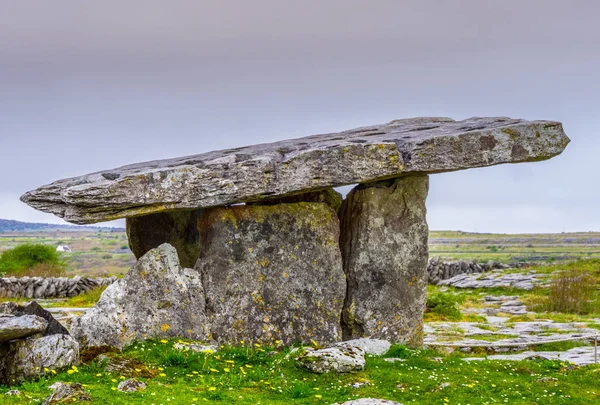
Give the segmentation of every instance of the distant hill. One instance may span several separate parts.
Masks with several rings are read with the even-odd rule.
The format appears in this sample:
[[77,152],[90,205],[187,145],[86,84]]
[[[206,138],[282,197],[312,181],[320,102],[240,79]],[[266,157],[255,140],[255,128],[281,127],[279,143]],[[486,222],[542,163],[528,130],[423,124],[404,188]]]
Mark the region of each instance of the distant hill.
[[77,232],[86,231],[115,232],[124,231],[124,228],[113,228],[89,226],[66,225],[37,223],[31,223],[12,220],[0,219],[0,233],[17,232],[29,232],[52,231],[68,231]]

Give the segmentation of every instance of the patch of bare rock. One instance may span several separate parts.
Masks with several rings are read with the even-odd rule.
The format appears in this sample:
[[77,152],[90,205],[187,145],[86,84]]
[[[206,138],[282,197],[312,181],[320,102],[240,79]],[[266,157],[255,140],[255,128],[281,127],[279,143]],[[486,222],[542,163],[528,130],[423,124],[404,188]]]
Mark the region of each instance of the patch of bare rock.
[[51,405],[69,403],[74,403],[87,402],[92,400],[90,395],[80,383],[71,383],[57,382],[48,387],[54,392],[48,397],[47,397],[43,404],[46,405]]

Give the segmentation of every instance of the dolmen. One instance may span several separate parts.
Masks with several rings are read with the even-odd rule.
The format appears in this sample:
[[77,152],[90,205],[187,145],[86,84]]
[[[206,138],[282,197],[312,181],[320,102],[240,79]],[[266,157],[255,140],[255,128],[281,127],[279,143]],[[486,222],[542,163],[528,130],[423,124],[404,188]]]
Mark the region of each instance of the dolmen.
[[[74,321],[70,332],[84,345],[123,347],[136,339],[176,336],[225,344],[288,344],[313,341],[322,344],[367,337],[416,346],[422,344],[428,258],[426,206],[430,174],[501,164],[542,161],[560,154],[569,142],[560,123],[495,117],[457,121],[447,118],[412,118],[340,132],[131,165],[58,181],[27,193],[20,199],[34,208],[54,214],[78,225],[125,218],[130,247],[139,260],[125,277],[109,286],[94,309]],[[356,185],[344,198],[333,188],[345,185]]]

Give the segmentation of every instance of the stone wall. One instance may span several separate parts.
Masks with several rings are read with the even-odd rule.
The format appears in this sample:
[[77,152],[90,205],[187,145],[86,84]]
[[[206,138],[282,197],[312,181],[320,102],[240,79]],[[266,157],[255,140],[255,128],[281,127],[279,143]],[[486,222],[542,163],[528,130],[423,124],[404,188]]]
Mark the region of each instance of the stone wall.
[[116,281],[116,277],[104,278],[92,278],[76,276],[72,278],[64,277],[47,278],[39,277],[24,277],[18,278],[14,277],[0,278],[0,297],[4,297],[13,298],[18,297],[39,299],[72,297],[89,291],[100,286],[107,286]]
[[491,261],[484,263],[479,263],[471,261],[465,261],[461,260],[452,262],[443,262],[438,259],[440,258],[433,258],[429,260],[427,270],[429,284],[437,284],[443,280],[449,279],[457,275],[462,274],[482,273],[496,269],[504,269],[512,267],[502,263]]

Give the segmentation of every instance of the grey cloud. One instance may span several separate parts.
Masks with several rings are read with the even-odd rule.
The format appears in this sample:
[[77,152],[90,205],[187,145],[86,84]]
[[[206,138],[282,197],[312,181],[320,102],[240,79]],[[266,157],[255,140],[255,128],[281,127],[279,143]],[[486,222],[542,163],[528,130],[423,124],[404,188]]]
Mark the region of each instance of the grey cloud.
[[[599,229],[600,222],[590,202],[598,200],[596,154],[599,149],[597,111],[600,104],[600,27],[597,23],[600,7],[597,1],[472,0],[434,1],[188,1],[17,2],[0,0],[0,173],[0,200],[8,201],[23,192],[56,179],[130,163],[356,127],[408,116],[437,115],[460,119],[475,115],[505,115],[530,119],[560,119],[573,141],[563,155],[548,162],[469,171],[433,176],[429,201],[431,227],[494,231],[553,229],[557,231]],[[39,220],[39,215],[13,201],[0,205],[0,217]],[[537,205],[539,213],[530,222],[523,219]]]

